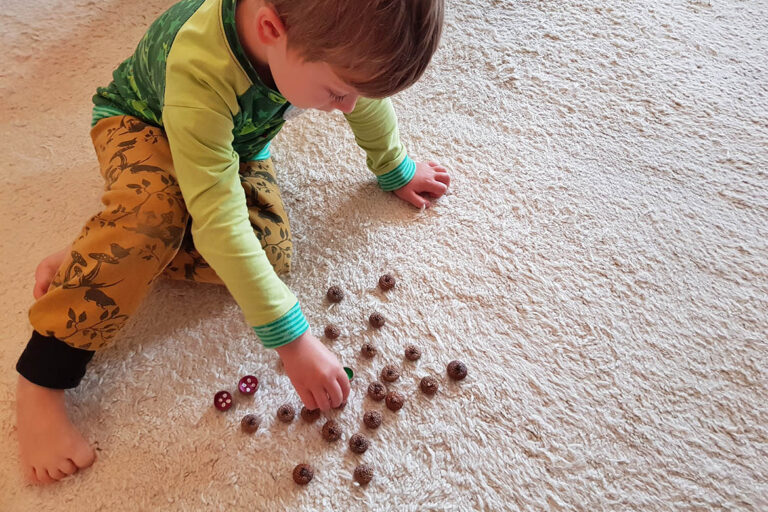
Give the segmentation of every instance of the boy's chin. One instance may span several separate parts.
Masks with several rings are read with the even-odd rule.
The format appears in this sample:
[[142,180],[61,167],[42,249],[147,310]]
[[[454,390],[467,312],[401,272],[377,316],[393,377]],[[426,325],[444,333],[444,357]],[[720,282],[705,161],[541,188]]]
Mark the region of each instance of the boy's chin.
[[305,104],[301,102],[297,102],[291,101],[290,97],[286,97],[286,99],[290,104],[299,109],[306,110],[313,109],[318,110],[322,110],[328,112],[332,110],[327,106],[318,106],[309,104]]

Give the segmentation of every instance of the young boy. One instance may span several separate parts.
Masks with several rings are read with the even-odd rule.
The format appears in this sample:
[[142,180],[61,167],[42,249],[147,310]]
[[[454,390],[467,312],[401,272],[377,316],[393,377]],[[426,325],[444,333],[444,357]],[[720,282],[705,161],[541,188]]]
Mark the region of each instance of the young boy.
[[400,144],[394,111],[388,97],[412,85],[421,76],[439,42],[443,16],[442,0],[181,0],[153,23],[133,54],[117,68],[108,87],[96,89],[91,135],[105,182],[102,211],[90,219],[70,247],[43,260],[36,271],[35,300],[29,315],[34,332],[18,362],[17,419],[22,467],[29,482],[44,483],[58,480],[94,463],[94,451],[68,419],[63,389],[77,387],[94,352],[112,341],[159,275],[225,284],[265,347],[277,349],[291,382],[307,408],[327,410],[347,399],[350,387],[339,361],[311,332],[295,296],[276,275],[290,270],[292,251],[290,231],[269,155],[269,144],[286,120],[302,109],[342,110],[381,187],[417,207],[430,206],[424,196],[441,197],[450,183],[446,169],[435,163],[414,163]]

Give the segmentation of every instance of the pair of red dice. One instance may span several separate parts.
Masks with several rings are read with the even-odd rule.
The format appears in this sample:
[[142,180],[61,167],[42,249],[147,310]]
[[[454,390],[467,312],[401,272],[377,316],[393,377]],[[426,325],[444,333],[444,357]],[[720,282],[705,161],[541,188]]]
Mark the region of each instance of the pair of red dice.
[[[255,393],[258,387],[258,379],[252,375],[246,375],[239,380],[238,389],[242,394],[251,395]],[[214,406],[220,411],[225,411],[232,407],[233,401],[232,395],[227,391],[218,391],[214,397]]]

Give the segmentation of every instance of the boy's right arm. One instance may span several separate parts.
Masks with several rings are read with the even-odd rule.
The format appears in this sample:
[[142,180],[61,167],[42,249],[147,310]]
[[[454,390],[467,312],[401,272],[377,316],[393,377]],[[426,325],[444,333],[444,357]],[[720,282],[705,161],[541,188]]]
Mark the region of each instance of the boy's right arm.
[[192,235],[197,249],[222,280],[243,310],[246,319],[267,348],[274,348],[294,340],[308,328],[308,324],[293,293],[277,276],[250,224],[246,201],[239,176],[239,157],[232,147],[233,119],[225,112],[218,112],[211,108],[166,105],[163,112],[164,127],[168,137],[177,179],[188,211],[192,218]]
[[164,127],[168,137],[177,178],[187,208],[192,218],[192,235],[197,249],[226,285],[265,347],[278,349],[287,372],[294,386],[307,407],[325,409],[338,406],[348,395],[349,385],[342,367],[334,355],[309,332],[309,327],[295,296],[276,274],[250,224],[247,206],[239,175],[239,157],[232,147],[233,122],[227,111],[200,107],[165,105],[163,112]]

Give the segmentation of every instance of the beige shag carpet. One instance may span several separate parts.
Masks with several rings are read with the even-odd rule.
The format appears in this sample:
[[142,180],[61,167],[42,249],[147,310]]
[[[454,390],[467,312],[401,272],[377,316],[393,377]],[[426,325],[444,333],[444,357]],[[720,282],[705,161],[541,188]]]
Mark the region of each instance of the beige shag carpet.
[[[170,1],[4,0],[0,20],[0,168],[0,232],[2,280],[0,511],[268,510],[768,510],[768,89],[768,18],[765,1],[448,1],[444,40],[422,82],[395,98],[403,138],[413,158],[439,160],[452,171],[452,190],[434,208],[421,212],[378,189],[341,115],[312,112],[291,122],[278,137],[273,148],[295,236],[297,265],[288,280],[317,334],[328,321],[343,325],[343,336],[329,345],[357,372],[350,404],[337,416],[345,431],[344,441],[332,446],[321,440],[317,425],[278,423],[273,415],[281,402],[300,403],[273,352],[262,350],[224,287],[160,281],[117,342],[94,358],[83,384],[68,394],[73,420],[99,448],[96,465],[71,479],[47,488],[23,487],[16,453],[14,364],[31,331],[27,318],[37,261],[74,239],[86,219],[98,211],[102,186],[89,136],[90,98]],[[404,376],[395,387],[410,398],[398,415],[364,399],[364,389],[385,363],[402,364]],[[231,389],[246,371],[262,379],[258,393],[223,415],[211,406],[215,391]],[[362,410],[384,409],[384,422],[363,457],[349,453],[346,440],[361,427]],[[316,479],[302,489],[291,481],[291,468],[304,460],[317,467]],[[360,459],[373,465],[377,474],[366,490],[353,484],[351,473]],[[445,364],[458,357],[467,363],[471,375],[459,385],[445,379]],[[429,374],[441,377],[441,393],[430,401],[415,390],[419,377]],[[253,437],[240,433],[239,420],[247,411],[263,415],[264,428]],[[349,298],[335,307],[323,302],[324,289],[342,283]],[[371,333],[364,320],[375,308],[390,318],[386,329]],[[376,278],[387,270],[400,280],[387,296],[375,290]],[[416,363],[403,362],[403,347],[412,341],[423,347],[424,357]],[[376,342],[381,352],[371,364],[357,354],[364,341]]]

